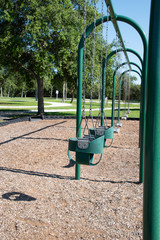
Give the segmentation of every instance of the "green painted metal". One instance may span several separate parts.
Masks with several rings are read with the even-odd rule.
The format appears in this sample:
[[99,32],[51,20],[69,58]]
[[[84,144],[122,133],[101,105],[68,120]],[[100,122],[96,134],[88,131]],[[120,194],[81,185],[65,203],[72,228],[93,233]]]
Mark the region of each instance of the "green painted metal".
[[[101,135],[104,135],[104,147],[107,148],[111,146],[113,141],[112,140],[109,145],[106,145],[106,141],[107,139],[111,139],[113,140],[114,126],[108,127],[104,126],[100,126]],[[98,133],[97,131],[100,130],[96,128],[92,128],[88,130],[90,131],[90,133],[96,137]]]
[[[80,180],[81,166],[80,164],[76,163],[75,173],[76,179],[76,180]],[[79,153],[76,153],[76,159],[78,154]]]
[[122,73],[121,76],[120,76],[118,81],[119,83],[119,94],[118,107],[118,123],[120,123],[120,108],[121,94],[121,85]]
[[126,58],[130,71],[131,70],[131,66],[130,65],[129,60],[126,49],[124,43],[120,30],[118,24],[116,20],[116,14],[115,14],[113,6],[111,0],[105,0],[106,4],[109,9],[110,14],[111,18],[111,20],[115,29],[115,30],[120,42],[123,49],[124,54]]
[[[83,34],[80,40],[78,50],[78,73],[77,90],[77,108],[76,125],[76,131],[77,137],[81,137],[81,127],[82,111],[82,87],[83,69],[83,56],[84,38],[84,34]],[[98,25],[102,24],[102,18],[96,20],[95,24],[94,21],[86,30],[85,37],[87,40],[87,38],[92,31],[93,31],[94,27],[98,26]],[[77,164],[76,162],[76,171],[75,173],[76,177],[75,177],[78,181],[80,178],[80,164]],[[108,17],[106,15],[103,19],[103,23],[104,22],[108,21]],[[109,16],[109,20],[111,20],[110,18]],[[76,156],[77,158],[77,153]]]
[[[123,72],[119,78],[119,82],[118,80],[119,84],[119,94],[118,109],[118,124],[120,121],[120,107],[121,93],[121,81],[122,77],[126,72],[126,71],[124,72]],[[131,66],[132,65],[133,65],[137,67],[140,71],[142,74],[142,70],[139,66],[139,65],[133,62],[129,62]],[[118,66],[117,67],[115,71],[117,72],[119,68],[127,64],[127,62],[125,62],[123,63]],[[139,75],[141,76],[140,73]],[[127,71],[128,72],[128,69]]]
[[[120,122],[120,107],[121,93],[121,80],[124,74],[130,71],[131,70],[127,70],[125,71],[120,75],[119,80],[119,97],[118,110],[118,122]],[[133,69],[132,70],[132,71],[137,73],[140,77],[141,79],[142,77],[142,75],[137,71]],[[141,68],[140,69],[141,71]]]
[[142,73],[141,92],[141,100],[140,119],[140,137],[141,135],[140,142],[141,140],[140,147],[140,167],[139,182],[142,183],[144,178],[144,157],[145,139],[145,125],[146,101],[146,95],[147,77],[147,70],[148,52],[148,43],[144,32],[138,24],[130,18],[119,15],[117,15],[116,18],[117,21],[121,21],[129,24],[134,28],[136,29],[140,36],[142,40],[144,49],[143,60],[142,69]]
[[[104,114],[105,116],[104,111],[105,95],[105,71],[107,62],[109,61],[112,56],[119,52],[123,52],[123,50],[124,49],[120,48],[119,49],[112,51],[103,62],[102,71],[102,94],[101,109],[101,126],[104,126]],[[141,63],[142,65],[143,63],[142,58],[140,56],[135,50],[128,48],[126,48],[126,51],[132,53],[137,56]]]
[[[82,110],[82,88],[83,70],[83,56],[84,38],[84,33],[81,37],[78,48],[78,73],[77,90],[77,108],[76,125],[76,133],[77,137],[81,137],[81,128]],[[102,18],[99,18],[95,23],[93,22],[86,30],[85,36],[86,40],[87,38],[92,31],[93,31],[94,27],[98,26],[98,25],[102,24]],[[75,171],[76,179],[79,180],[80,178],[80,164],[76,164],[76,173]],[[108,21],[108,17],[106,15],[103,19],[103,23],[104,22]],[[110,17],[109,18],[110,20]],[[76,155],[77,157],[77,154]]]
[[113,139],[114,127],[115,126],[113,126],[109,127],[107,130],[106,128],[105,135],[105,139]]
[[[114,126],[114,114],[115,98],[115,87],[116,79],[115,77],[118,70],[118,69],[128,63],[126,62],[123,63],[116,67],[116,68],[113,75],[113,85],[112,100],[112,106],[111,121],[111,126]],[[105,98],[105,89],[104,91],[105,87],[105,61],[103,62],[102,73],[102,97]],[[101,106],[101,110],[102,114],[101,123],[103,127],[104,124],[104,119],[103,121],[104,117],[103,119],[104,113],[104,100],[103,99]],[[141,69],[136,63],[130,62],[130,64],[137,66],[140,70],[141,71],[142,71]],[[107,59],[109,59],[108,56]]]
[[[144,49],[143,64],[142,71],[142,105],[141,103],[142,109],[142,128],[141,126],[142,132],[142,138],[141,151],[140,164],[142,169],[140,172],[140,182],[143,182],[143,175],[144,155],[144,141],[145,131],[144,127],[145,117],[145,109],[146,105],[145,101],[146,95],[146,84],[147,64],[147,41],[144,32],[136,22],[129,18],[124,16],[116,15],[115,17],[116,21],[120,21],[125,22],[129,24],[136,29],[141,37],[143,43]],[[84,38],[82,34],[78,49],[78,70],[77,99],[77,113],[76,130],[76,134],[78,131],[78,137],[82,136],[81,135],[81,127],[80,127],[82,115],[81,111],[82,107],[82,83],[83,63],[83,54]],[[102,22],[102,18],[97,19],[95,23],[96,24],[92,23],[86,30],[86,39],[89,35],[93,30],[93,28],[107,21],[111,21],[111,17],[105,16],[104,16]],[[77,175],[80,175],[80,168],[79,164],[76,164],[76,179],[78,179]]]
[[[133,69],[132,68],[132,72],[133,72],[137,73],[140,77],[141,79],[142,77],[142,76],[137,70]],[[131,71],[129,70],[124,71],[126,72],[122,72],[125,74],[125,73]]]
[[145,151],[145,157],[144,180],[144,189],[143,222],[143,240],[160,240],[160,0],[152,0],[151,3],[150,29],[149,34],[149,47],[148,70],[147,93],[146,125]]
[[[86,139],[86,147],[82,149],[78,144],[80,140],[81,139],[75,138],[70,138],[69,141],[68,155],[69,159],[75,163],[81,165],[79,164],[88,165],[97,165],[100,161],[102,157],[103,151],[104,136],[105,135],[94,138],[92,141]],[[101,154],[101,156],[97,163],[93,163],[94,154]],[[76,152],[76,161],[75,161],[71,158],[70,151]],[[84,140],[84,139],[82,140],[83,142]]]
[[[142,70],[139,66],[139,65],[133,62],[128,62],[131,64],[129,65],[133,65],[136,66],[140,71],[142,75]],[[129,63],[125,62],[124,62],[117,67],[119,68]],[[118,70],[118,69],[117,68],[117,70]],[[132,70],[131,69],[131,71],[132,71]]]
[[[79,43],[78,52],[78,76],[77,93],[77,118],[76,127],[77,131],[79,129],[79,133],[78,132],[79,136],[78,137],[82,136],[81,135],[81,127],[80,130],[79,127],[81,123],[82,112],[81,114],[82,104],[82,87],[83,63],[83,56],[84,38],[84,34],[83,34]],[[102,22],[102,18],[100,18],[96,20],[95,25],[93,22],[86,30],[86,38],[88,37],[95,27],[99,26]],[[126,51],[133,53],[134,53],[139,59],[143,64],[143,62],[141,58],[137,52],[131,49],[127,48],[126,47]],[[104,16],[103,18],[103,22],[110,21],[111,21],[111,17]],[[114,50],[112,53],[112,57],[116,52],[120,52],[125,51],[122,49],[117,49],[114,54]],[[111,57],[109,53],[108,58],[110,58]],[[119,16],[121,17],[120,19],[124,16]],[[106,59],[105,64],[107,61]],[[118,17],[117,15],[116,18]],[[122,21],[121,19],[120,21]],[[125,20],[125,17],[124,18]]]
[[[119,68],[125,65],[127,63],[125,62],[123,63],[116,67],[116,68],[113,75],[113,89],[112,104],[112,116],[111,125],[114,126],[114,112],[115,98],[115,88],[116,78],[116,74]],[[134,70],[130,70],[137,73],[141,76],[140,73],[133,69]],[[139,67],[137,64],[131,62],[130,64],[132,64]],[[129,70],[128,70],[123,73],[125,73],[131,71]]]
[[114,113],[115,99],[115,91],[116,77],[115,78],[117,70],[115,70],[113,76],[113,87],[112,100],[112,113],[111,126],[114,126]]
[[[143,182],[144,174],[144,148],[145,130],[145,121],[146,103],[146,92],[147,74],[147,69],[148,51],[148,45],[147,40],[145,34],[141,28],[136,22],[129,18],[124,16],[118,15],[116,15],[115,18],[117,21],[121,21],[127,23],[137,30],[136,31],[139,33],[143,43],[144,51],[142,65],[142,73],[141,92],[141,99],[140,118],[140,142],[141,149],[140,147],[140,165],[139,182],[141,183]],[[104,62],[104,66],[108,60],[112,56],[117,52],[119,51],[117,50],[118,51],[114,51],[108,55]],[[105,66],[102,67],[105,68]]]

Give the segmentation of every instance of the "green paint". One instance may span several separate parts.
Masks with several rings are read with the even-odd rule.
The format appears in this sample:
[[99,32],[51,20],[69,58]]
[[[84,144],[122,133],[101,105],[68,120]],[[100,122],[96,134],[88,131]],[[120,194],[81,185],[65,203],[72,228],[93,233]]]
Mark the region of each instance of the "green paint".
[[[141,135],[141,139],[142,143],[141,142],[140,161],[141,168],[140,175],[140,182],[143,182],[143,176],[144,156],[144,147],[145,127],[145,118],[146,100],[145,102],[146,96],[146,86],[147,66],[147,41],[144,33],[140,26],[134,21],[133,20],[129,18],[124,16],[116,15],[115,17],[115,21],[120,21],[125,22],[129,24],[136,29],[139,34],[141,37],[143,43],[144,49],[144,53],[142,65],[142,80],[141,89],[142,93],[141,110],[141,131],[142,131]],[[76,129],[76,133],[79,129],[78,137],[82,136],[81,135],[80,131],[79,127],[81,123],[82,113],[81,114],[82,104],[82,87],[83,59],[83,52],[84,40],[84,36],[82,35],[79,45],[78,52],[78,75],[77,96],[77,116]],[[102,18],[100,18],[96,21],[95,25],[93,22],[86,30],[86,38],[88,37],[91,32],[92,32],[94,27],[100,25],[102,22]],[[109,19],[107,16],[103,17],[103,22],[110,21],[111,21],[111,17],[109,17]],[[76,175],[80,175],[80,167],[76,166]],[[114,103],[112,101],[112,107]],[[114,88],[113,86],[113,90],[114,92]]]
[[160,0],[152,0],[151,3],[150,32],[149,30],[149,47],[148,70],[147,93],[146,123],[146,127],[145,150],[145,157],[144,180],[144,188],[143,227],[143,240],[160,240],[160,122],[160,105],[159,107],[160,99]]

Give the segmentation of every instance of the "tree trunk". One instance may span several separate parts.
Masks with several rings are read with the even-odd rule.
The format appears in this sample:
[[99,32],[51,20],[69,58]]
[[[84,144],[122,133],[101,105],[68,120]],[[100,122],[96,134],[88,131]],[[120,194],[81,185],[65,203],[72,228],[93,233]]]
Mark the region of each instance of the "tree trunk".
[[70,103],[73,103],[74,97],[74,89],[72,92],[72,98]]
[[43,93],[44,95],[43,90],[43,79],[38,77],[37,78],[38,92],[38,115],[43,115],[44,113],[44,100],[43,97],[44,99]]
[[99,88],[98,95],[98,99],[100,103],[101,100],[101,89]]
[[65,100],[67,100],[67,81],[65,81]]
[[21,98],[23,98],[23,93],[24,89],[22,88],[21,94]]
[[63,81],[63,90],[62,103],[66,102],[65,101],[65,81]]
[[1,86],[1,97],[3,97],[3,90]]
[[67,98],[67,82],[65,81],[63,81],[63,93],[62,102],[64,103]]
[[51,99],[53,96],[53,87],[51,85],[50,97]]
[[25,96],[24,96],[26,99],[27,95],[27,87],[25,90]]

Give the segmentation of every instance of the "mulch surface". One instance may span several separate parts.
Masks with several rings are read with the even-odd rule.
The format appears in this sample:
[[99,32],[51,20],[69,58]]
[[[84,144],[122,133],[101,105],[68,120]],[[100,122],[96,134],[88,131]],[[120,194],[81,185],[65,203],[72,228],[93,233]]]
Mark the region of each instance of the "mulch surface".
[[139,139],[139,121],[122,121],[122,126],[119,134],[114,134],[114,140],[111,148],[104,148],[103,157],[100,163],[96,166],[81,166],[81,181],[75,180],[75,167],[66,168],[69,162],[67,155],[68,147],[68,139],[75,136],[76,119],[47,119],[39,121],[24,121],[6,125],[0,127],[0,205],[0,240],[21,240],[25,239],[29,240],[72,239],[78,240],[80,239],[89,240],[94,239],[98,240],[103,239],[109,240],[142,239],[142,206],[143,188],[142,184],[138,184],[139,176],[139,156],[140,152],[138,147]]

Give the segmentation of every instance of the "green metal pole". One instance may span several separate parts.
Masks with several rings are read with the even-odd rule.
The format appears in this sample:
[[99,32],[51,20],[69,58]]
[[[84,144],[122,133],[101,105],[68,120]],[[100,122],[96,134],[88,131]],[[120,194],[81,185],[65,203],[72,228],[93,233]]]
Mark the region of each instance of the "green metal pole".
[[103,61],[102,72],[102,92],[101,107],[101,126],[104,126],[104,112],[105,98],[105,87],[106,83],[105,79],[106,81],[105,71],[106,65],[105,61]]
[[111,2],[111,0],[105,0],[106,4],[109,9],[110,14],[113,25],[115,29],[117,35],[119,39],[121,45],[124,51],[124,54],[126,58],[130,71],[131,69],[131,67],[129,63],[129,60],[126,50],[122,36],[117,22],[116,19],[116,15],[114,11],[113,6]]
[[[139,65],[133,62],[129,62],[131,66],[132,65],[133,65],[137,67],[140,71],[142,74],[142,70],[139,66]],[[121,63],[120,66],[119,64],[115,70],[117,72],[119,68],[129,63],[126,62]],[[132,70],[131,69],[131,71],[132,71]]]
[[118,21],[126,22],[136,29],[139,34],[141,37],[143,43],[144,49],[143,59],[142,70],[142,74],[141,93],[141,100],[140,119],[140,142],[141,140],[140,147],[140,169],[139,178],[139,182],[142,183],[144,178],[144,150],[145,146],[144,142],[145,138],[145,124],[146,118],[145,120],[146,106],[146,94],[147,76],[147,70],[148,52],[148,45],[146,37],[143,31],[139,25],[134,21],[131,19],[130,18],[118,15],[116,17],[117,22]]
[[[120,120],[120,103],[121,89],[121,80],[124,74],[130,71],[131,70],[127,70],[125,71],[120,75],[119,80],[119,98],[118,111],[118,123]],[[132,70],[132,71],[137,73],[140,77],[141,78],[142,78],[141,74],[137,71],[133,69]]]
[[[117,66],[117,67],[114,72],[114,79],[115,77],[115,76],[119,68],[129,63],[127,62],[125,62],[121,64]],[[118,123],[120,119],[120,100],[119,98],[118,111]],[[133,62],[129,62],[130,65],[135,65],[133,66],[139,67],[137,68],[141,71],[139,72],[142,72],[141,68],[135,63]],[[119,97],[121,94],[120,93],[121,89],[120,85],[119,87]],[[112,108],[112,115],[113,117],[114,108]],[[124,72],[124,73],[128,72],[128,70]],[[115,89],[114,90],[114,95],[115,93]],[[124,74],[120,75],[123,76],[123,75]],[[121,78],[118,79],[121,80]],[[115,88],[115,86],[113,87]]]
[[143,59],[142,66],[142,74],[141,93],[141,99],[140,118],[140,142],[141,140],[140,147],[141,145],[140,152],[140,165],[139,182],[141,183],[143,182],[144,174],[144,148],[145,130],[145,120],[146,102],[146,91],[147,73],[147,69],[148,51],[148,45],[147,40],[145,34],[141,28],[136,22],[129,18],[124,16],[118,15],[116,15],[114,16],[116,21],[121,21],[129,24],[134,28],[136,29],[140,36],[142,40],[144,49]]
[[113,76],[113,85],[112,98],[112,113],[111,126],[114,126],[114,112],[115,98],[115,90],[116,76],[115,78],[116,74],[117,71],[115,69]]
[[145,158],[144,181],[144,190],[143,225],[143,240],[160,240],[160,0],[152,0],[151,3],[150,31],[149,32],[149,47],[148,70],[147,95],[146,125],[145,151]]
[[119,82],[118,80],[119,84],[119,95],[118,108],[118,123],[120,123],[120,108],[121,94],[121,82],[122,74],[119,78]]
[[[77,109],[76,126],[76,133],[77,137],[81,137],[81,124],[82,112],[81,114],[82,106],[82,87],[83,69],[83,48],[84,44],[83,39],[83,35],[82,37],[79,44],[78,53],[78,74],[77,91]],[[76,180],[80,180],[80,164],[76,164],[75,171],[75,176]]]
[[[113,77],[113,90],[112,105],[112,127],[114,123],[114,112],[115,98],[115,81],[116,83],[115,78],[117,72],[120,67],[126,64],[127,64],[129,63],[125,62],[123,63],[118,66],[117,67],[114,72]],[[131,71],[129,70],[127,70],[121,74],[121,77],[127,72]],[[140,73],[137,71],[133,69],[134,70],[130,70],[137,73],[138,73],[140,77],[141,77]],[[118,117],[120,114],[120,107],[119,109],[120,104],[118,107]],[[130,62],[130,64],[134,65],[139,67],[137,64]]]
[[[77,137],[81,137],[81,128],[82,110],[82,89],[83,71],[83,56],[84,38],[84,33],[81,37],[78,48],[78,73],[77,90],[77,108],[76,125],[76,133]],[[95,27],[99,25],[103,23],[101,22],[104,22],[108,21],[108,17],[106,15],[103,19],[101,18],[97,20],[96,19],[96,23],[93,22],[86,30],[86,35],[85,37],[86,39],[93,30],[94,28]],[[76,164],[75,173],[75,178],[78,180],[80,180],[80,165],[78,164]]]
[[[139,72],[134,69],[132,69],[132,73],[133,72],[137,73],[140,77],[141,79],[142,77],[142,76]],[[120,76],[121,77],[126,73],[130,71],[131,70],[127,70],[123,72]]]
[[[110,58],[118,52],[122,52],[124,50],[121,48],[119,49],[118,49],[114,51],[111,52],[103,62],[102,71],[102,95],[101,110],[102,115],[101,118],[101,126],[104,126],[104,111],[105,95],[105,70],[107,62],[111,59]],[[135,51],[129,48],[126,48],[126,51],[130,52],[137,56],[139,59],[142,65],[143,62],[139,54]],[[136,64],[131,62],[131,64],[133,64],[137,66],[138,68],[140,67]],[[142,71],[141,68],[140,71]]]
[[[118,15],[115,16],[116,21],[120,21],[125,22],[129,24],[136,29],[139,34],[141,37],[143,43],[144,49],[143,65],[142,70],[143,68],[142,79],[142,84],[141,88],[143,101],[142,102],[142,128],[141,126],[142,132],[142,140],[140,156],[140,164],[141,168],[140,173],[140,182],[143,182],[143,174],[144,154],[144,144],[145,128],[144,130],[145,112],[146,104],[144,98],[145,100],[146,94],[146,83],[147,63],[147,50],[148,52],[147,45],[147,41],[145,35],[143,31],[137,23],[127,17]],[[77,96],[77,117],[76,132],[78,132],[78,129],[80,125],[81,119],[81,114],[82,102],[81,104],[82,98],[82,78],[81,78],[83,70],[83,54],[84,38],[82,34],[82,36],[79,45],[78,54],[80,54],[78,57],[78,77]],[[86,39],[95,27],[101,24],[102,24],[102,22],[111,21],[111,17],[104,16],[102,21],[102,18],[97,19],[95,23],[96,24],[92,23],[86,30]],[[79,168],[79,172],[80,171],[80,167],[76,164],[76,168]]]

